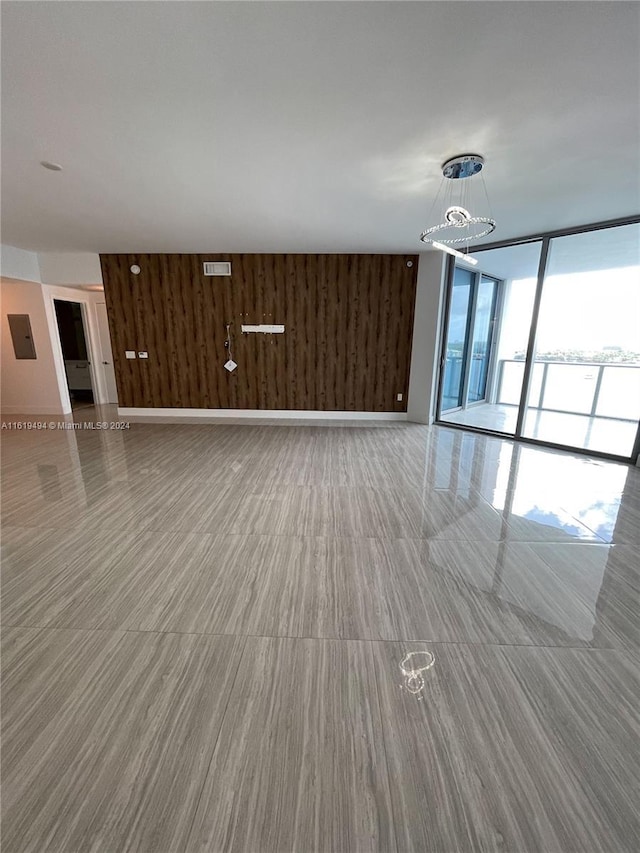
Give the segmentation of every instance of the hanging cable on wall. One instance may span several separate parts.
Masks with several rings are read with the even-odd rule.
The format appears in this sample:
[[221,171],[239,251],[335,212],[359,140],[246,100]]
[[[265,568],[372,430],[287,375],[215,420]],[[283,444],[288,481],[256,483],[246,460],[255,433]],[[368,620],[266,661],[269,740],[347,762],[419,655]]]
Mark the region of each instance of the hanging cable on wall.
[[233,360],[232,353],[231,331],[230,330],[231,324],[226,324],[226,332],[227,336],[225,342],[226,354],[228,358],[224,365],[224,368],[231,373],[237,368],[237,363]]

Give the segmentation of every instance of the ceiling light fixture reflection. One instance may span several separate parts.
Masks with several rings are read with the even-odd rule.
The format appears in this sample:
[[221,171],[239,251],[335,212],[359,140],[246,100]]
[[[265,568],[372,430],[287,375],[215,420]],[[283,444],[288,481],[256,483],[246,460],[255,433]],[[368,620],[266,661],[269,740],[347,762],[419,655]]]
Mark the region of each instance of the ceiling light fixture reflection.
[[400,668],[405,678],[405,687],[410,693],[419,697],[425,686],[425,681],[422,673],[432,668],[435,662],[435,657],[431,652],[427,651],[408,652],[400,664]]

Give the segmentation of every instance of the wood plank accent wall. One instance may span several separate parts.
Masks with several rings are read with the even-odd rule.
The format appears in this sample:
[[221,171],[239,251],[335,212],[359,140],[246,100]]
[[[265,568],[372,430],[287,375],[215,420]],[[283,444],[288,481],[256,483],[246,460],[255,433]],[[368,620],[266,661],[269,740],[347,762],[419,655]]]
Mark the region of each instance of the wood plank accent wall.
[[[120,407],[170,407],[374,411],[406,411],[418,259],[417,255],[284,255],[283,254],[101,255],[101,260]],[[241,324],[284,323],[285,334],[241,334]],[[204,277],[203,261],[230,261],[231,277]],[[239,366],[232,374],[224,369],[226,322],[231,324],[233,358]],[[125,350],[148,351],[148,359],[126,360]],[[132,263],[142,267],[139,275],[130,273]]]

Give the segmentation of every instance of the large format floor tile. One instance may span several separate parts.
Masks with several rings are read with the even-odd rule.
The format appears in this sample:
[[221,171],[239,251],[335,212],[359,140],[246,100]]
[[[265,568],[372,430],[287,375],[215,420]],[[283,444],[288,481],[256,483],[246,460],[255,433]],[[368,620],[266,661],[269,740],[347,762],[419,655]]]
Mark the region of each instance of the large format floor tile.
[[[638,670],[620,653],[605,651],[391,644],[374,644],[372,649],[377,673],[398,847],[402,851],[489,851],[627,853],[640,847],[640,818],[636,804],[640,770],[630,755],[637,754],[640,731],[638,704],[640,681]],[[431,650],[435,657],[434,666],[423,674],[424,688],[418,695],[410,691],[399,667],[407,651]]]
[[2,537],[6,555],[3,559],[2,616],[4,624],[40,626],[48,625],[69,607],[75,608],[81,600],[93,592],[98,581],[111,577],[118,567],[127,566],[129,577],[133,578],[138,566],[131,559],[136,541],[135,535],[124,532],[106,531],[101,529],[75,530],[16,528],[4,528]]
[[[640,686],[640,470],[454,430],[416,425],[140,424],[118,431],[3,432],[2,699],[3,850],[13,853],[196,853],[406,853],[635,853],[640,847],[637,805]],[[429,662],[434,653],[434,665],[411,677],[411,667]]]
[[[614,550],[606,546],[541,546],[500,543],[446,540],[438,541],[320,537],[264,537],[264,565],[252,593],[254,599],[246,614],[246,631],[262,635],[362,639],[395,639],[484,643],[579,646],[628,647],[639,641],[635,609],[639,597],[616,571],[607,569]],[[594,548],[591,562],[582,560],[579,572],[573,568],[573,548]]]
[[286,851],[396,851],[390,795],[373,660],[368,644],[332,641],[248,638],[247,643],[190,836],[190,849],[201,851],[259,851],[263,853]]
[[72,531],[49,531],[45,540],[25,541],[25,529],[9,529],[2,610],[5,624],[29,626],[352,639],[444,641],[453,642],[640,648],[640,637],[636,610],[640,594],[636,575],[630,574],[636,556],[626,546],[534,544],[456,540],[437,540],[223,534],[216,536],[181,532],[125,534],[118,538],[100,529],[91,536]]
[[78,597],[56,615],[51,624],[58,626],[90,628],[120,628],[137,630],[190,633],[231,634],[248,634],[250,612],[255,605],[257,578],[264,561],[263,537],[217,536],[186,533],[147,534],[140,535],[130,553],[107,573],[90,579],[85,594]]
[[132,850],[153,852],[183,850],[198,803],[242,651],[242,641],[229,637],[220,638],[171,635],[9,629],[6,640],[10,647],[9,660],[4,659],[3,719],[3,848],[9,851],[103,851]]

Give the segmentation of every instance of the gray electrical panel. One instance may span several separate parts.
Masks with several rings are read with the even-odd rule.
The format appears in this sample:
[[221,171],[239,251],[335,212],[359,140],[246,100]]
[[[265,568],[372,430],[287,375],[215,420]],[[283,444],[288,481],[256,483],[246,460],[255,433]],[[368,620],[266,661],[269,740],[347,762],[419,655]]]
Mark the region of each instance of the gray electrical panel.
[[29,314],[8,314],[8,318],[14,350],[16,359],[35,359],[37,358],[31,330],[30,319]]

